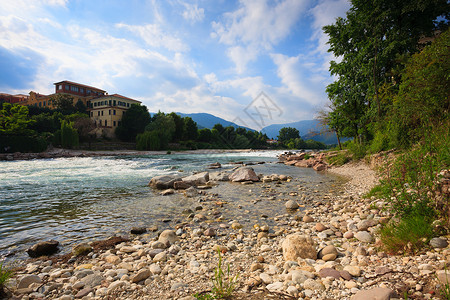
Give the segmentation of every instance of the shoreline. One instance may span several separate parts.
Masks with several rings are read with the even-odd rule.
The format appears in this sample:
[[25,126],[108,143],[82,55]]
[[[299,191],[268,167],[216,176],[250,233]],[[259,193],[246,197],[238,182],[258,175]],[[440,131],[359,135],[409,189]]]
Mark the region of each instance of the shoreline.
[[[450,257],[449,248],[430,250],[426,255],[392,256],[378,250],[374,233],[389,216],[380,208],[385,204],[379,199],[361,199],[378,180],[374,171],[361,162],[328,169],[330,173],[346,177],[349,181],[344,184],[340,193],[317,199],[304,199],[297,202],[310,207],[293,215],[286,214],[275,217],[276,225],[269,229],[262,222],[252,230],[245,230],[232,220],[217,220],[205,210],[197,212],[197,222],[185,224],[173,229],[174,240],[165,244],[160,239],[147,240],[139,235],[130,241],[119,244],[111,249],[93,252],[88,255],[58,262],[45,259],[30,261],[23,272],[15,277],[21,278],[38,275],[41,280],[39,284],[31,283],[26,291],[15,290],[18,295],[39,296],[63,300],[76,298],[91,299],[178,299],[193,300],[192,294],[210,290],[218,257],[215,249],[221,249],[225,263],[229,263],[233,274],[239,273],[239,282],[234,299],[262,299],[267,296],[282,299],[368,299],[367,293],[394,294],[401,296],[401,292],[407,287],[416,299],[438,299],[434,288],[436,273],[443,270],[442,260]],[[331,256],[314,259],[297,258],[293,260],[286,258],[283,243],[292,233],[310,237],[314,243],[314,253],[331,250]],[[270,184],[271,189],[276,189],[276,184]],[[362,237],[359,232],[368,233]]]

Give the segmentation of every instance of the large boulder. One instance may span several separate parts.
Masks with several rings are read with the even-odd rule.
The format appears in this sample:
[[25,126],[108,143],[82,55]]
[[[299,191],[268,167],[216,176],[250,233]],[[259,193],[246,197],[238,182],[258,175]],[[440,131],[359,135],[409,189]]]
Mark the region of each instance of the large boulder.
[[174,175],[160,175],[162,176],[157,176],[152,178],[149,183],[149,186],[159,189],[163,190],[167,189],[174,188],[174,182],[181,181],[182,179],[181,177]]
[[202,173],[193,174],[193,175],[182,178],[182,181],[186,183],[194,186],[205,185],[209,180],[209,172],[200,172]]
[[50,240],[50,241],[41,242],[34,245],[27,250],[28,255],[33,258],[39,257],[42,256],[48,256],[57,252],[58,248],[59,242],[54,240]]
[[259,178],[254,171],[254,169],[250,167],[243,167],[236,169],[229,177],[230,180],[234,182],[252,181],[256,182],[259,181]]
[[297,258],[303,258],[316,259],[317,257],[316,245],[315,244],[311,237],[304,235],[294,234],[290,234],[283,240],[282,245],[283,254],[285,261],[297,261]]

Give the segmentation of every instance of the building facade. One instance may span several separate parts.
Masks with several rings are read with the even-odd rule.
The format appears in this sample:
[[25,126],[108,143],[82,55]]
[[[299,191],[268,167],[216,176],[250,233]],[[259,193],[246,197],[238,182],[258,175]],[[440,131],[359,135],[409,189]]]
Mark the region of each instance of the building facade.
[[118,94],[111,95],[107,95],[90,100],[88,109],[91,119],[95,122],[96,130],[96,135],[99,136],[114,137],[114,133],[116,128],[121,124],[121,120],[124,113],[127,110],[134,104],[140,105],[141,102]]

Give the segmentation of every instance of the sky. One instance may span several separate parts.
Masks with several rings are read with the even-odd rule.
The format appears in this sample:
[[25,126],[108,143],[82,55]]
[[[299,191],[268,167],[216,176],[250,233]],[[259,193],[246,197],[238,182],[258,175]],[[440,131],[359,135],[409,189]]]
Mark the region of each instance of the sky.
[[55,89],[53,83],[68,80],[92,86],[141,101],[152,112],[210,113],[243,126],[259,130],[268,125],[314,119],[314,115],[328,103],[325,87],[334,80],[328,72],[330,60],[336,59],[327,50],[327,37],[322,31],[322,27],[333,23],[338,16],[344,17],[350,6],[347,0],[160,0],[0,0],[0,92],[14,94],[27,94],[31,91],[50,95]]

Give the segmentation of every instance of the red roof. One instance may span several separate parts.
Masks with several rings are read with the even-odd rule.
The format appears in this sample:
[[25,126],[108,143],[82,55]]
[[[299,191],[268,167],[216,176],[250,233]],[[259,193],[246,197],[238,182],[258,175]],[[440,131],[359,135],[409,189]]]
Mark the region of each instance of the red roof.
[[61,84],[65,83],[75,85],[82,87],[87,88],[98,91],[103,92],[107,92],[103,90],[98,88],[82,84],[74,82],[68,81],[60,81],[62,82],[58,82],[54,83],[54,85]]

